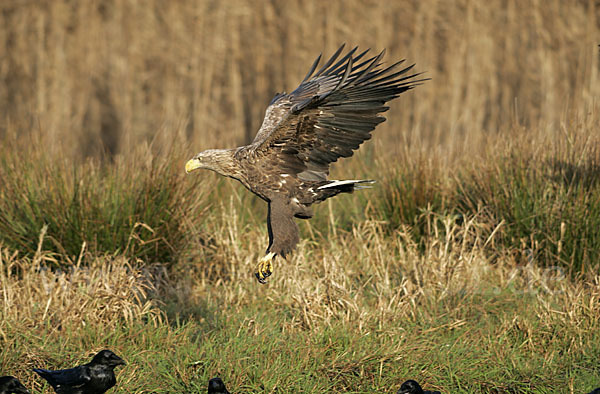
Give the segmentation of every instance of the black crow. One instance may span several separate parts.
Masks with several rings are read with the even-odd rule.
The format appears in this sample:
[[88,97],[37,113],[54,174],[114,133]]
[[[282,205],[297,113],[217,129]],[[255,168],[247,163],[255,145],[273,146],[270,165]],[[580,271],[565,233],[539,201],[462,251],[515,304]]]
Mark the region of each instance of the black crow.
[[29,394],[29,391],[22,385],[18,379],[12,376],[2,376],[0,379],[0,394],[19,394],[23,393],[25,394]]
[[213,378],[209,380],[208,387],[208,394],[230,394],[228,390],[226,388],[224,383],[221,379],[221,378],[216,377],[218,378]]
[[442,394],[438,391],[435,391],[423,390],[419,384],[416,381],[412,380],[406,380],[401,386],[397,393],[398,394]]
[[600,387],[595,389],[589,393],[587,394],[600,394]]
[[49,383],[58,394],[103,394],[116,384],[116,378],[114,372],[114,368],[119,365],[126,365],[125,361],[109,350],[103,350],[96,354],[89,363],[69,369],[53,371],[42,369],[32,369]]

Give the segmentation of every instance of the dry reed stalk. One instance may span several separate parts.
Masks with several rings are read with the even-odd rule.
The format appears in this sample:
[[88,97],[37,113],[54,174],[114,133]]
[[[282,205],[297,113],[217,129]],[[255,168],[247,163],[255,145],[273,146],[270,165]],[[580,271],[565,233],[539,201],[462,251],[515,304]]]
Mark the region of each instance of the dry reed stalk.
[[1,6],[0,51],[0,114],[2,134],[40,132],[48,137],[48,149],[74,156],[126,153],[142,141],[153,140],[166,144],[175,134],[186,138],[196,151],[209,146],[229,146],[246,142],[259,127],[266,104],[276,91],[293,89],[319,51],[330,52],[342,42],[378,50],[387,48],[390,60],[405,57],[423,71],[434,80],[392,104],[388,122],[376,132],[385,152],[396,154],[406,149],[424,149],[438,156],[457,156],[485,149],[485,137],[507,130],[512,124],[538,126],[542,135],[557,128],[569,108],[587,108],[600,94],[597,42],[600,10],[594,2],[561,1],[421,2],[256,2],[245,0],[216,4],[182,0],[165,3],[161,1],[70,2],[61,0],[49,2],[4,2]]

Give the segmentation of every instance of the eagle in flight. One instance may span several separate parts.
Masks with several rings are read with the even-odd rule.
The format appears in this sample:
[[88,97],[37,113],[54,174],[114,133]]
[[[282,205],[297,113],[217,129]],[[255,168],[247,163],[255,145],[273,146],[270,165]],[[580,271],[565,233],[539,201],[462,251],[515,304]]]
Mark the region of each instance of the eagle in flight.
[[367,58],[368,50],[357,54],[357,46],[338,60],[343,50],[343,44],[328,61],[317,70],[321,56],[316,59],[306,76],[293,92],[276,94],[267,109],[262,124],[252,144],[232,149],[211,149],[199,153],[186,163],[185,168],[188,173],[197,169],[208,169],[237,180],[252,192],[268,203],[267,220],[269,243],[265,256],[259,261],[255,274],[260,283],[265,283],[266,278],[272,274],[272,263],[276,256],[286,257],[295,247],[299,240],[299,230],[293,218],[306,219],[312,218],[311,205],[323,201],[340,193],[352,192],[374,181],[367,180],[328,180],[329,166],[340,158],[350,157],[364,141],[370,139],[372,130],[386,119],[379,114],[389,109],[385,104],[402,93],[420,84],[425,79],[415,79],[419,74],[409,73],[415,64],[401,69],[402,60],[384,68],[381,62],[385,51],[373,57]]

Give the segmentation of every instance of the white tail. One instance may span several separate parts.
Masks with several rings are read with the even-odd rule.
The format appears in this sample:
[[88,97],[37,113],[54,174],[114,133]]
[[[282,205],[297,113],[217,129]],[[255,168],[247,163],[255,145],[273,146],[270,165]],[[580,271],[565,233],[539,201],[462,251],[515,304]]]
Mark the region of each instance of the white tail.
[[[376,182],[373,180],[334,180],[329,183],[319,187],[317,190],[332,188],[337,188],[344,185],[354,185],[354,190],[358,190],[372,187],[371,184]],[[358,185],[360,184],[368,184],[366,185]]]

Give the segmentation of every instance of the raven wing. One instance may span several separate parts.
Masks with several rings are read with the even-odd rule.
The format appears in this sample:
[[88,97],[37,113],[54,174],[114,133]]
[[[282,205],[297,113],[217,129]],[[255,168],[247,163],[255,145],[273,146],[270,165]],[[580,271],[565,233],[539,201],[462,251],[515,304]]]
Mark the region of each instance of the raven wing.
[[43,369],[32,369],[43,378],[56,390],[67,387],[72,388],[76,388],[89,383],[92,379],[87,366],[83,365],[74,368],[54,371]]

